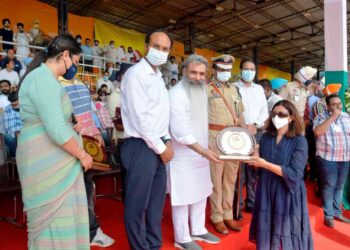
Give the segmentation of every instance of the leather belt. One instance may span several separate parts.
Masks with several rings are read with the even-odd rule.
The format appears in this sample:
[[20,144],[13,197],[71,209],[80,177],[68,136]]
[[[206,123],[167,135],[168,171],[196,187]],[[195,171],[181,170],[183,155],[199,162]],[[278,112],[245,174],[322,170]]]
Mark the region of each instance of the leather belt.
[[220,131],[228,127],[228,126],[213,124],[209,124],[209,130]]

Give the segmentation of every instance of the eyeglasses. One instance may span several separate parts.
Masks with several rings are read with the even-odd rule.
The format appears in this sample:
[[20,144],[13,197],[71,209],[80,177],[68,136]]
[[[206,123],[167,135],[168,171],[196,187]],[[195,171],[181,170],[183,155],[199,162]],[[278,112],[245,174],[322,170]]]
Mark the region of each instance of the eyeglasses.
[[273,112],[271,113],[273,118],[274,117],[277,115],[279,118],[285,118],[289,116],[289,114],[288,113],[280,112]]
[[342,103],[340,102],[338,103],[332,103],[329,105],[334,107],[336,106],[339,107],[343,106],[342,105]]

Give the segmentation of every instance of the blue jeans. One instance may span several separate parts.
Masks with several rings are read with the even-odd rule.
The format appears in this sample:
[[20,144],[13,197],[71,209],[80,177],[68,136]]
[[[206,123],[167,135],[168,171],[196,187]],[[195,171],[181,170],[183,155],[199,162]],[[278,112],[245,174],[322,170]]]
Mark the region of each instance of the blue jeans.
[[342,201],[343,191],[344,185],[348,175],[349,167],[349,162],[338,162],[328,161],[318,156],[317,155],[317,159],[319,171],[319,176],[321,188],[321,192],[322,202],[324,213],[325,218],[329,219],[334,217],[338,217],[342,215],[341,207]]
[[16,138],[13,136],[9,134],[5,134],[4,137],[4,139],[6,147],[7,155],[11,157],[15,157],[16,155],[16,149],[17,145]]

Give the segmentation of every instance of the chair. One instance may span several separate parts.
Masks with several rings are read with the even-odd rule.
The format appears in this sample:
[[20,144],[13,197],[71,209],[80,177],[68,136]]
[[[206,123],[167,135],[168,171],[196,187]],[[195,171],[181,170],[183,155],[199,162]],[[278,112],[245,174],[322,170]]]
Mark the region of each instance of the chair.
[[[91,170],[89,171],[93,171],[93,179],[95,179],[108,176],[112,176],[113,178],[113,182],[114,186],[113,188],[113,192],[108,194],[95,194],[95,199],[100,197],[111,198],[121,202],[122,199],[121,194],[121,190],[118,190],[118,177],[121,177],[121,168],[116,157],[116,147],[112,140],[113,136],[113,129],[108,127],[107,132],[107,142],[108,146],[106,146],[107,157],[108,163],[111,167],[111,170],[107,171],[101,171]],[[95,189],[96,191],[96,186]]]

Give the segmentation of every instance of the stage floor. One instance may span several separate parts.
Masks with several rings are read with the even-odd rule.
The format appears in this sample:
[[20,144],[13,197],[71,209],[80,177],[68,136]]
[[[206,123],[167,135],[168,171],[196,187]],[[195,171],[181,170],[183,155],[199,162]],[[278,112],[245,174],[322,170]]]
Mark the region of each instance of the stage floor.
[[[308,184],[308,198],[310,219],[314,240],[316,250],[350,250],[350,225],[342,223],[336,221],[334,230],[323,225],[323,213],[320,205],[320,201],[315,197],[312,184]],[[105,249],[125,250],[129,249],[123,224],[123,208],[121,202],[106,198],[97,198],[96,209],[103,231],[115,239],[117,244]],[[243,212],[244,217],[242,222],[243,230],[239,233],[231,231],[229,235],[222,237],[220,245],[211,245],[204,243],[198,243],[206,250],[254,250],[256,246],[248,241],[248,234],[251,215]],[[4,222],[0,222],[0,249],[5,250],[23,250],[27,249],[26,244],[26,228],[18,228]],[[165,250],[175,249],[173,246],[173,234],[170,203],[168,197],[166,203],[163,215],[163,239],[164,243],[162,249]],[[111,190],[112,181],[108,179],[100,179],[97,183],[97,187],[104,186],[96,191],[100,192],[107,192]],[[0,199],[1,209],[1,216],[4,213],[9,213],[9,209],[11,202],[11,197],[3,197]],[[210,232],[215,232],[209,222],[209,218],[207,218],[207,228]],[[350,213],[346,211],[346,216],[350,217]],[[91,249],[101,249],[96,246]]]

